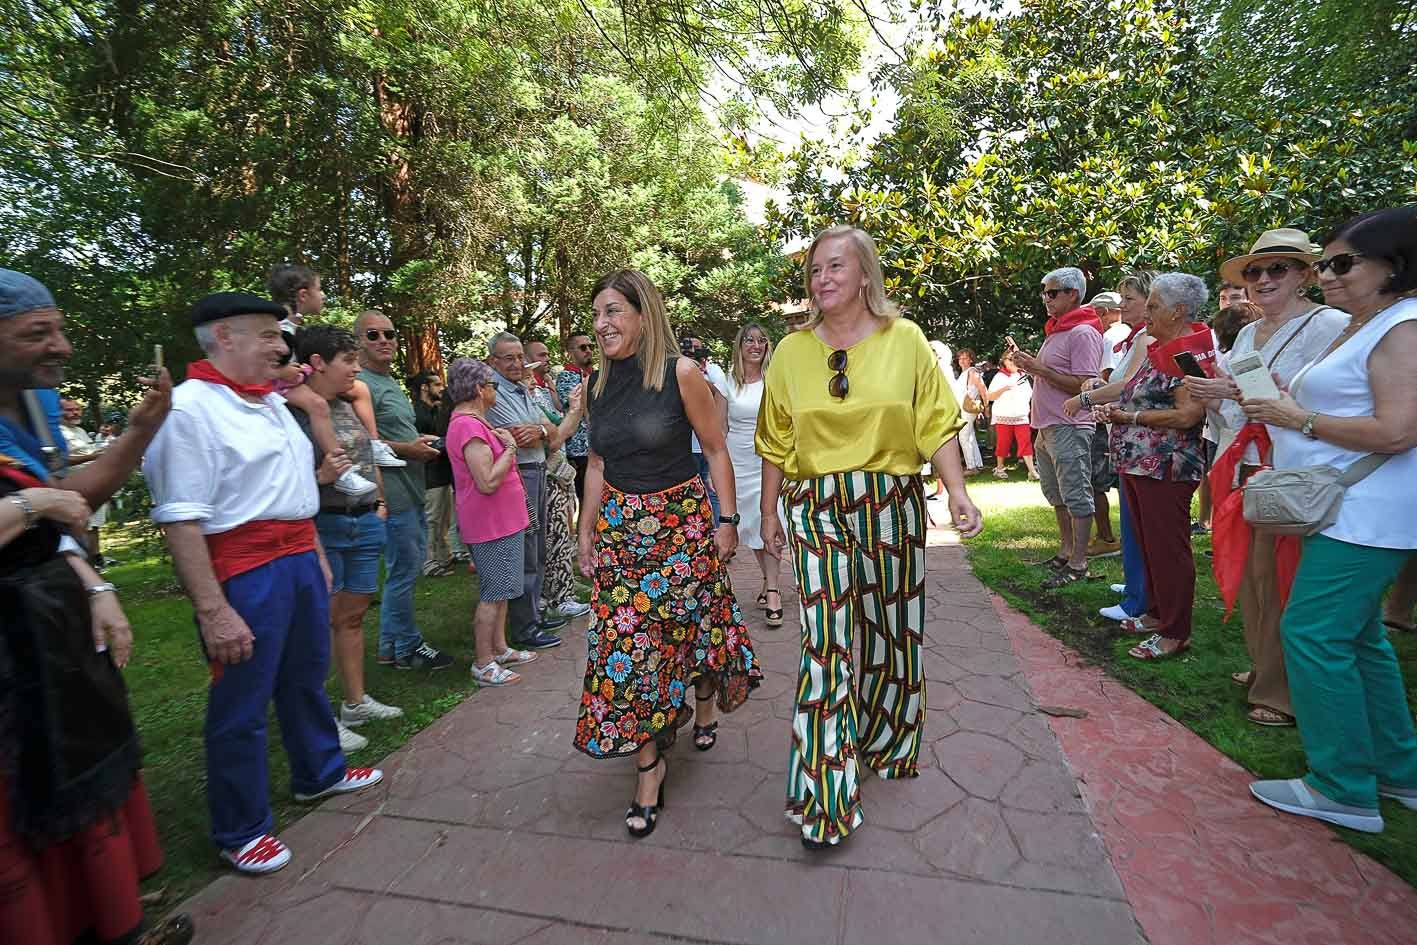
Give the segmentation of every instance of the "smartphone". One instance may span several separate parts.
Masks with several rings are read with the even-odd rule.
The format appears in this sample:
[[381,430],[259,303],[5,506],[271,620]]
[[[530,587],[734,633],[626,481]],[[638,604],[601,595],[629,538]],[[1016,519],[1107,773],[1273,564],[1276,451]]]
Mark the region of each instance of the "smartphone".
[[1006,335],[1005,340],[1008,349],[1012,351],[1018,351],[1019,347],[1011,335]]
[[1279,399],[1281,395],[1279,390],[1275,384],[1268,368],[1258,354],[1254,353],[1230,360],[1229,368],[1245,399]]
[[441,437],[431,441],[428,441],[428,445],[439,452],[446,452],[446,446],[445,439]]
[[1209,376],[1201,366],[1193,353],[1186,351],[1182,351],[1174,354],[1174,360],[1183,373],[1192,377],[1205,378]]

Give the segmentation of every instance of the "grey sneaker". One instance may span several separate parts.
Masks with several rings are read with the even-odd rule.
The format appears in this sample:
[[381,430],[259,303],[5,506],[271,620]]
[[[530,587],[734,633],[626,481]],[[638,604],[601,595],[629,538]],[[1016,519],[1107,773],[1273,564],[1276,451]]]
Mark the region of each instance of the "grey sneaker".
[[573,619],[586,615],[590,612],[590,604],[574,600],[567,600],[558,606],[557,611],[560,616]]
[[368,739],[353,731],[337,719],[336,723],[341,751],[347,754],[361,750],[368,746]]
[[1337,803],[1314,791],[1300,778],[1283,780],[1269,780],[1253,782],[1250,786],[1252,795],[1267,805],[1288,813],[1309,817],[1351,829],[1369,833],[1381,833],[1385,827],[1379,809],[1356,807]]
[[1379,783],[1378,788],[1379,797],[1385,797],[1396,801],[1408,809],[1417,810],[1417,788],[1401,788]]
[[376,721],[401,717],[404,714],[402,708],[382,704],[366,693],[361,703],[355,704],[341,703],[339,722],[346,726],[356,727],[368,721]]

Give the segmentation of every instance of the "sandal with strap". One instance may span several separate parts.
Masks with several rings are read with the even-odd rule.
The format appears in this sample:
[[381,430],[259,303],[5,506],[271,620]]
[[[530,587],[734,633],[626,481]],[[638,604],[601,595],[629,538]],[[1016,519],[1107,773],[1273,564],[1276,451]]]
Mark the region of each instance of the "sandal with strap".
[[1404,622],[1395,618],[1382,618],[1383,625],[1390,629],[1408,633],[1417,632],[1417,625]]
[[1243,688],[1248,688],[1252,679],[1252,671],[1246,671],[1242,672],[1230,673],[1230,680],[1236,685]]
[[[780,628],[783,624],[783,609],[780,605],[777,609],[766,609],[766,625],[770,628]],[[764,595],[764,603],[766,606],[766,594],[778,594],[779,600],[779,604],[781,604],[781,595],[779,589],[770,589]]]
[[[718,719],[706,725],[701,726],[696,723],[693,727],[692,738],[695,748],[700,751],[708,751],[715,747],[717,738]],[[695,704],[711,703],[714,698],[712,694],[706,698],[695,695]]]
[[1247,719],[1254,724],[1267,727],[1292,727],[1296,725],[1296,721],[1293,717],[1274,709],[1264,706],[1256,705],[1251,708],[1247,715]]
[[474,664],[471,669],[471,676],[480,686],[502,686],[518,683],[521,679],[520,675],[504,668],[494,659],[483,667],[479,667]]
[[1155,625],[1147,625],[1142,618],[1128,618],[1120,622],[1120,626],[1123,632],[1129,634],[1150,634],[1155,633]]
[[1150,637],[1128,651],[1129,655],[1136,659],[1144,661],[1155,661],[1168,659],[1179,655],[1187,651],[1190,647],[1190,640],[1182,641],[1174,650],[1168,651],[1161,648],[1161,642],[1164,638],[1158,633],[1153,633]]
[[1034,565],[1044,567],[1051,571],[1057,571],[1068,566],[1068,558],[1061,555],[1055,555],[1043,561],[1033,562]]
[[501,654],[493,658],[501,666],[526,664],[538,660],[538,654],[528,650],[520,650],[509,647]]
[[1065,565],[1043,581],[1042,585],[1043,589],[1048,590],[1060,588],[1070,584],[1088,580],[1091,576],[1085,566],[1082,570],[1073,569],[1070,565]]
[[[665,767],[658,790],[657,800],[654,805],[642,805],[637,802],[637,797],[633,798],[625,816],[627,830],[632,837],[639,839],[649,836],[656,827],[658,814],[665,806],[665,782],[667,778],[668,764],[667,759],[661,752],[650,765],[636,767],[640,774],[655,770],[662,761]],[[640,828],[634,827],[628,822],[633,818],[643,820],[646,826]]]

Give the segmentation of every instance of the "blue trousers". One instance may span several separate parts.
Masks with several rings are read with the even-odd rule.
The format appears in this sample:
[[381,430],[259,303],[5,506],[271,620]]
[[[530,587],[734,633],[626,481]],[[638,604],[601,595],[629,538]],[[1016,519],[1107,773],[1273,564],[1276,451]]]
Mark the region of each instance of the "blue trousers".
[[273,829],[267,756],[267,712],[273,698],[296,793],[317,793],[342,779],[346,767],[324,684],[330,661],[329,593],[315,552],[290,555],[229,579],[223,586],[228,602],[247,623],[254,637],[252,657],[243,663],[221,666],[209,690],[205,730],[208,798],[213,840],[222,849],[237,848]]
[[386,535],[384,550],[386,574],[380,609],[379,653],[401,658],[417,649],[424,642],[414,614],[414,586],[427,556],[428,538],[426,517],[423,506],[412,506],[399,512],[389,512],[385,523]]
[[1150,603],[1146,575],[1145,561],[1132,524],[1132,514],[1125,489],[1119,489],[1120,521],[1120,536],[1124,577],[1126,592],[1121,603],[1122,609],[1130,616],[1139,617],[1149,611]]

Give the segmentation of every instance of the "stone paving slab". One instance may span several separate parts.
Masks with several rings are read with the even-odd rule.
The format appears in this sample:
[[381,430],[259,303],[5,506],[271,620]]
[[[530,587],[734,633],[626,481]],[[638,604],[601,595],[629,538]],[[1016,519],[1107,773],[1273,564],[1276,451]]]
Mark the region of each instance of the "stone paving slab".
[[1128,898],[1153,945],[1332,945],[1336,943],[1407,945],[1417,940],[1417,890],[1370,858],[1341,842],[1331,829],[1314,821],[1278,813],[1253,800],[1247,788],[1254,776],[1174,720],[996,599],[995,604],[1039,703],[1084,709],[1086,718],[1057,717],[1049,720],[1081,785],[1093,821],[1104,837]]
[[570,748],[584,665],[584,625],[566,630],[567,644],[526,668],[521,686],[481,691],[385,759],[386,781],[362,795],[333,799],[283,833],[296,855],[290,867],[264,880],[227,875],[187,902],[204,945],[452,945],[456,943],[812,943],[1006,943],[1010,945],[1110,945],[1145,941],[1052,731],[1035,710],[1031,690],[991,600],[944,533],[932,532],[927,585],[926,675],[929,710],[919,779],[863,784],[867,823],[838,851],[808,855],[782,813],[789,728],[799,653],[796,594],[784,591],[787,625],[771,631],[752,605],[758,582],[750,558],[733,567],[767,679],[742,709],[725,719],[717,748],[700,754],[685,737],[671,752],[666,806],[655,834],[639,842],[627,837],[622,820],[635,780],[629,761],[595,761]]

